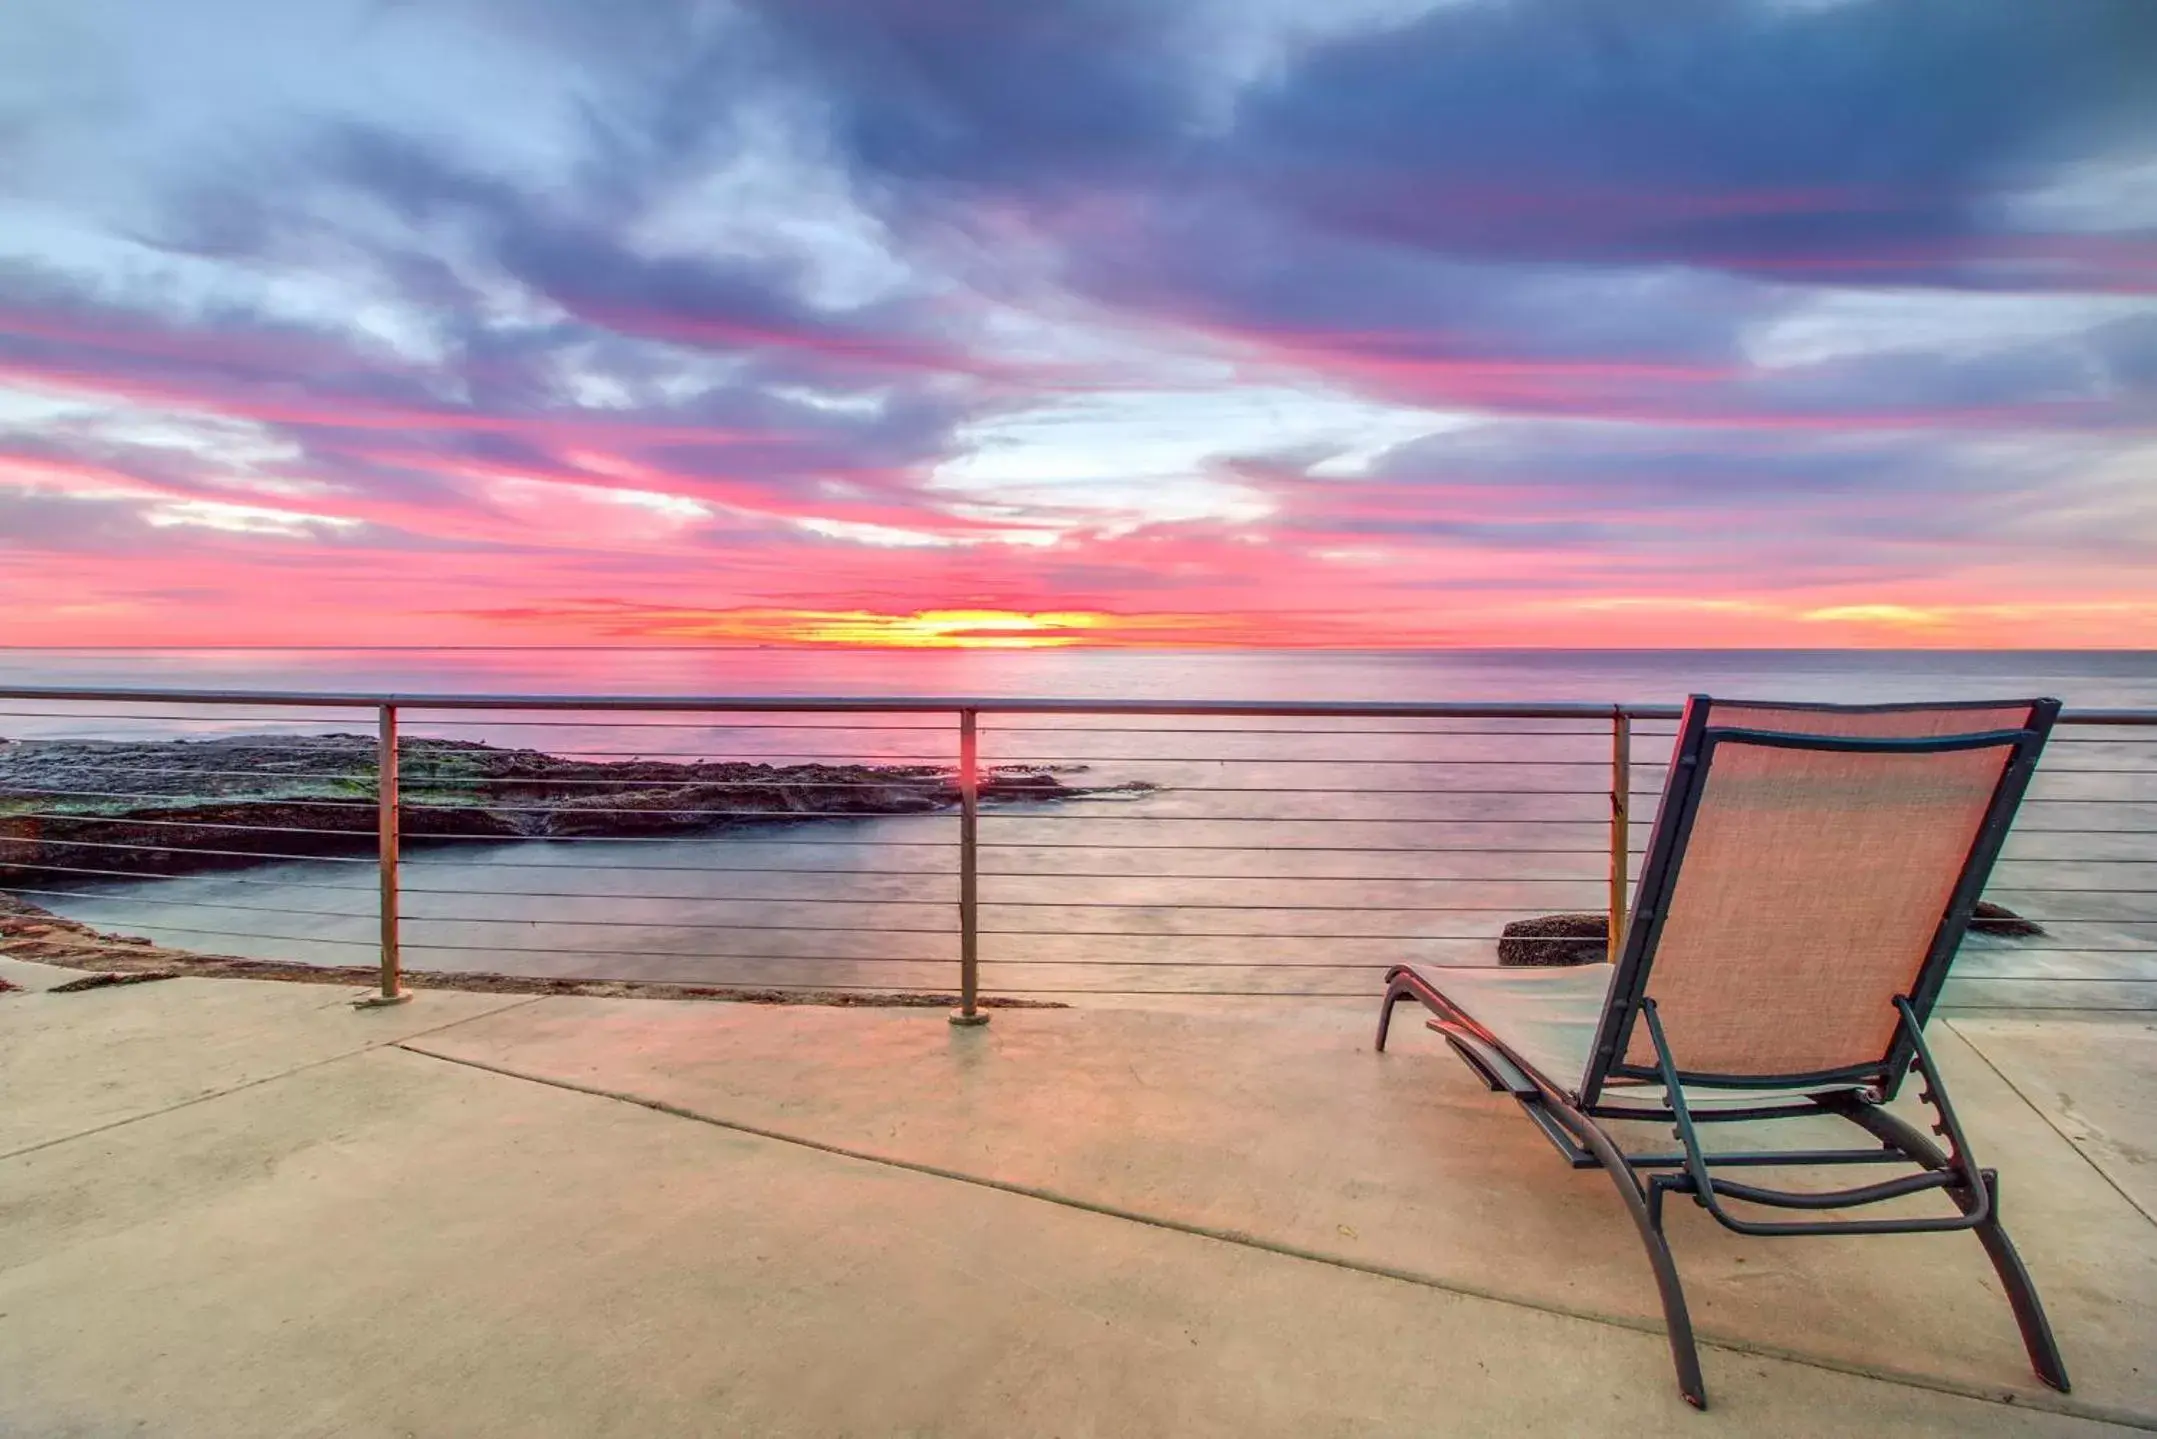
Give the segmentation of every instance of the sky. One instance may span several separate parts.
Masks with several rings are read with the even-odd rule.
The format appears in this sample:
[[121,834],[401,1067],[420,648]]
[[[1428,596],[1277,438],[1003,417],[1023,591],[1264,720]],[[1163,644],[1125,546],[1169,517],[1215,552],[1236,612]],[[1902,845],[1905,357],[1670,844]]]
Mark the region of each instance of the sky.
[[1303,646],[2157,646],[2157,5],[2137,0],[520,0],[14,0],[0,10],[0,645],[677,644]]

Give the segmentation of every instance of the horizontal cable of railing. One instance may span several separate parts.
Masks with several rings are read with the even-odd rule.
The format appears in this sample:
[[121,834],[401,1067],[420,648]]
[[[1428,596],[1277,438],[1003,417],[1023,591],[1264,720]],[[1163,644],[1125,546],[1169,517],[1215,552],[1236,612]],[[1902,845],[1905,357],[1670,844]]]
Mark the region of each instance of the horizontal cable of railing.
[[[1401,957],[1489,963],[1492,953],[1607,944],[1581,935],[1508,934],[1506,921],[1557,911],[1600,915],[1616,928],[1652,822],[1677,706],[1556,702],[1196,702],[916,697],[678,697],[159,690],[41,686],[0,689],[19,738],[105,738],[123,746],[180,737],[277,746],[304,775],[251,767],[167,763],[145,749],[132,761],[0,780],[0,888],[95,922],[258,958],[385,956],[400,925],[403,956],[419,966],[487,964],[546,977],[665,977],[671,982],[925,994],[1028,994],[1302,994],[1273,973],[1368,975]],[[2040,925],[2038,934],[1973,940],[1958,971],[1995,999],[2008,986],[2148,987],[2157,981],[2157,908],[2142,880],[2157,856],[2157,711],[2068,710],[1988,891]],[[459,757],[491,751],[543,764],[544,773],[456,772]],[[870,798],[904,779],[917,788],[883,814]],[[403,727],[392,745],[355,732],[393,716]],[[1021,774],[1041,782],[1041,794],[994,792]],[[1124,967],[1167,986],[1117,987]],[[936,954],[904,953],[911,936],[938,940]]]

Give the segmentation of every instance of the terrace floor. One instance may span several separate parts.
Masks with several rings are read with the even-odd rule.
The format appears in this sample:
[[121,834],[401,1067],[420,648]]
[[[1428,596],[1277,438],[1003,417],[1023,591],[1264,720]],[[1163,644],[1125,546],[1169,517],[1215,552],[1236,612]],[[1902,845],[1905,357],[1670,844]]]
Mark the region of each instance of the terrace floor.
[[0,960],[25,993],[0,995],[0,1430],[42,1435],[1321,1434],[1417,1433],[2083,1434],[2157,1426],[2157,1027],[2148,1015],[1945,1016],[1932,1032],[1975,1146],[2003,1175],[2004,1215],[2047,1301],[2077,1387],[2064,1397],[2037,1386],[1978,1243],[1968,1235],[1747,1241],[1680,1203],[1670,1223],[1699,1327],[1712,1409],[1696,1415],[1677,1398],[1646,1262],[1606,1178],[1567,1170],[1505,1098],[1488,1094],[1405,1009],[1387,1056],[1368,1048],[1375,1004],[1109,1000],[1074,1009],[1000,1011],[985,1030],[953,1030],[939,1013],[426,992],[392,1010],[354,1011],[334,987],[188,978],[64,995],[37,992],[76,973]]

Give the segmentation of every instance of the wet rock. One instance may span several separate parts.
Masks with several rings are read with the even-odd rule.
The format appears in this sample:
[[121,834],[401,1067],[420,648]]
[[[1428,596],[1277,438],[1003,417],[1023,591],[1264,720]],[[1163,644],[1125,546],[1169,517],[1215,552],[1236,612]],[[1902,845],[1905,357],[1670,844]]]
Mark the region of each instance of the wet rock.
[[1562,913],[1509,922],[1503,927],[1498,943],[1498,961],[1502,966],[1566,966],[1600,962],[1607,958],[1608,916],[1602,913]]

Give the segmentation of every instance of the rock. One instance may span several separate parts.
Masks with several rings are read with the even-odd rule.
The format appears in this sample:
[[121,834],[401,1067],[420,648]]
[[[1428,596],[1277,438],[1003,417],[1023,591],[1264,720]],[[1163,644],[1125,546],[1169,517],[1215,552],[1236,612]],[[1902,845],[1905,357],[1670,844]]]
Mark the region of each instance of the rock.
[[[39,888],[65,884],[85,870],[108,876],[242,867],[276,857],[366,853],[374,844],[376,740],[361,734],[141,742],[24,740],[0,750],[0,880]],[[467,741],[410,737],[399,744],[401,832],[405,840],[662,836],[769,823],[945,811],[961,801],[956,771],[935,765],[774,764],[734,761],[585,761]],[[1067,784],[1046,766],[1005,766],[984,771],[978,791],[984,803],[1050,802],[1082,796],[1148,791],[1146,784],[1091,789]]]
[[129,972],[97,972],[53,986],[47,990],[47,994],[68,994],[109,987],[159,981],[179,977],[177,970],[142,970]]
[[[1582,912],[1547,915],[1505,924],[1498,942],[1499,964],[1506,966],[1558,966],[1601,962],[1607,958],[1607,914]],[[1969,927],[1973,932],[2000,937],[2033,937],[2046,933],[2040,925],[1992,902],[1980,901]]]
[[1499,964],[1506,966],[1564,966],[1600,962],[1608,958],[1608,916],[1603,913],[1562,913],[1509,922],[1503,927],[1497,946]]
[[2042,926],[2000,905],[1987,901],[1980,901],[1976,907],[1969,928],[1972,932],[1999,937],[2039,937],[2046,933]]

